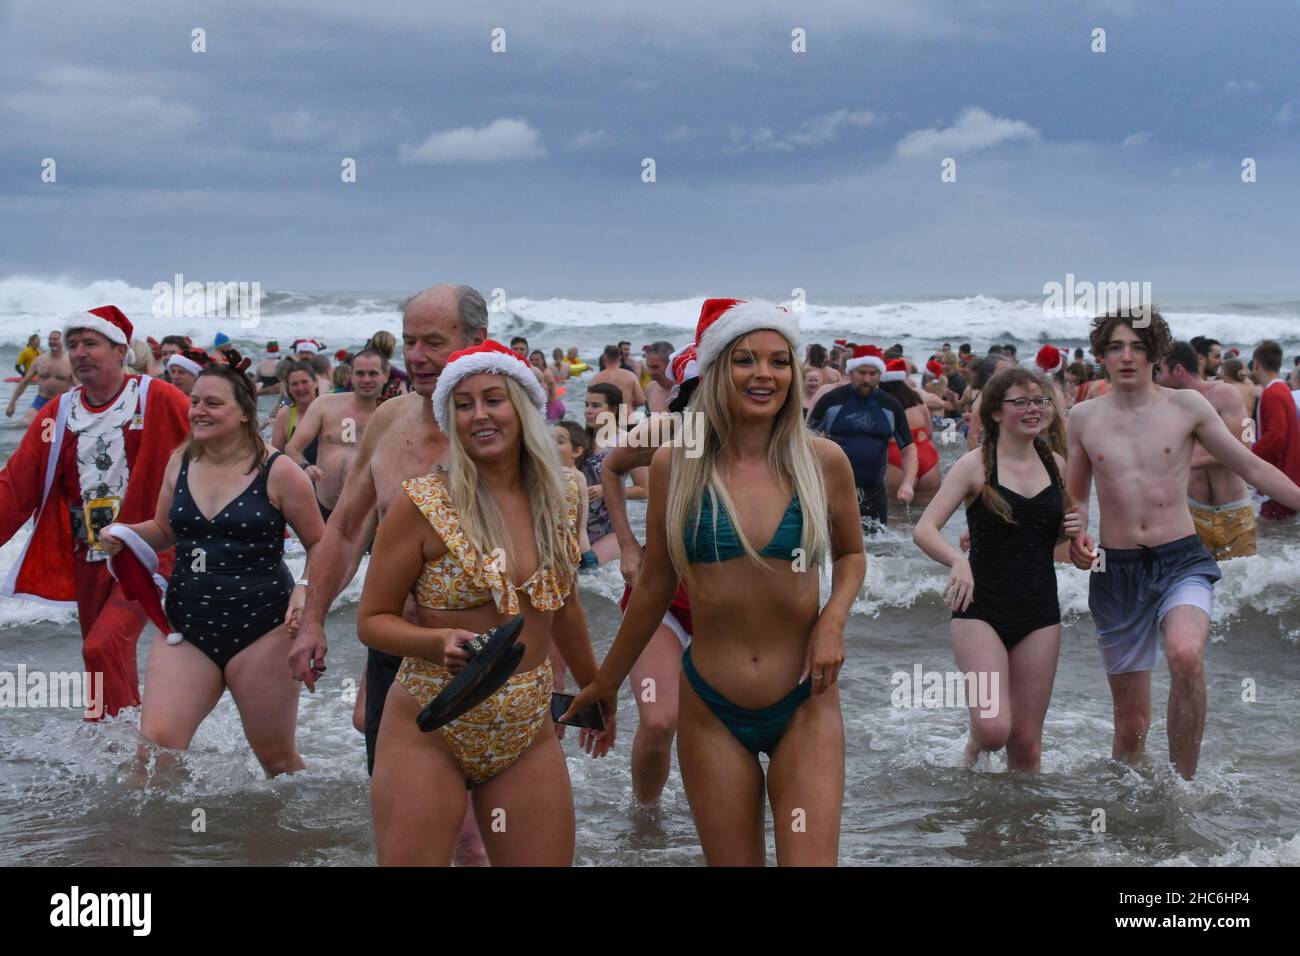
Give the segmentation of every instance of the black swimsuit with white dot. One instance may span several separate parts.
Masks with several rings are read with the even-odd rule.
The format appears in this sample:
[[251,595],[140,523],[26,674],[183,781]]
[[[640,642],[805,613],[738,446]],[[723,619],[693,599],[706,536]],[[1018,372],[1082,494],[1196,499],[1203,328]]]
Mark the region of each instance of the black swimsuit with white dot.
[[168,519],[177,538],[175,567],[167,590],[165,610],[171,625],[222,669],[237,654],[282,623],[293,587],[293,576],[283,561],[285,518],[268,498],[267,481],[271,466],[280,453],[276,451],[250,485],[210,520],[199,511],[188,486],[189,455],[183,458]]

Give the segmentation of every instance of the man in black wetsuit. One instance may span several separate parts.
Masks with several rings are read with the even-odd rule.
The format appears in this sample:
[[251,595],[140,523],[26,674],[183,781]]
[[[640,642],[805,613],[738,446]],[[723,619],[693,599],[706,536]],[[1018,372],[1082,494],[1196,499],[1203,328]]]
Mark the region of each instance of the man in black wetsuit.
[[856,346],[846,366],[851,382],[828,391],[814,406],[808,418],[809,427],[836,442],[848,456],[853,468],[861,515],[883,525],[887,525],[887,479],[888,447],[891,437],[897,442],[901,455],[904,476],[897,495],[899,502],[911,502],[918,468],[918,459],[904,409],[897,400],[876,388],[886,364],[878,346]]

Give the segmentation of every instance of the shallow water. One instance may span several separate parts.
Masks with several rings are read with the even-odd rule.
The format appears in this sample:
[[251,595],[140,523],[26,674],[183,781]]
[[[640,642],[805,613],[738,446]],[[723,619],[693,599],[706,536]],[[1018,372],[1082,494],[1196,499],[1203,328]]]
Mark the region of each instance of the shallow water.
[[[1110,760],[1111,702],[1087,611],[1087,573],[1057,567],[1064,628],[1054,696],[1045,726],[1042,774],[1006,773],[1004,758],[985,759],[973,772],[960,766],[967,724],[964,710],[892,707],[892,673],[955,669],[940,591],[947,575],[910,543],[910,517],[900,511],[890,532],[868,543],[870,571],[846,631],[848,657],[840,679],[847,748],[847,774],[840,859],[845,865],[1203,865],[1300,863],[1300,741],[1295,714],[1300,711],[1300,599],[1300,527],[1270,525],[1260,536],[1261,556],[1226,563],[1206,662],[1208,717],[1198,776],[1190,783],[1177,778],[1166,763],[1165,714],[1169,677],[1162,661],[1155,670],[1149,761],[1135,768]],[[74,710],[0,709],[0,864],[374,864],[363,739],[351,726],[352,705],[342,681],[359,678],[364,654],[353,627],[364,568],[329,615],[330,671],[318,694],[301,696],[298,738],[307,771],[267,782],[246,744],[235,708],[227,695],[200,729],[179,773],[143,792],[124,782],[136,748],[137,713],[90,726]],[[588,759],[570,734],[565,746],[577,806],[577,864],[699,865],[703,860],[675,761],[659,812],[634,810],[628,764],[637,711],[625,686],[617,748],[605,761]],[[80,639],[72,612],[33,603],[0,599],[0,669],[81,670]],[[617,629],[621,578],[612,564],[582,577],[581,593],[599,658]],[[11,566],[27,531],[0,549],[0,568]],[[20,434],[12,424],[0,429],[0,457],[7,456]],[[1242,702],[1242,685],[1247,678],[1257,685],[1257,701]],[[139,647],[141,674],[149,641],[157,636],[150,627]],[[1097,809],[1106,812],[1106,832],[1091,829]],[[940,446],[946,470],[959,449]],[[955,540],[964,523],[957,515],[946,532]],[[194,833],[195,811],[203,811],[206,832]],[[634,524],[643,522],[644,505],[631,503]],[[301,554],[288,559],[297,573]]]

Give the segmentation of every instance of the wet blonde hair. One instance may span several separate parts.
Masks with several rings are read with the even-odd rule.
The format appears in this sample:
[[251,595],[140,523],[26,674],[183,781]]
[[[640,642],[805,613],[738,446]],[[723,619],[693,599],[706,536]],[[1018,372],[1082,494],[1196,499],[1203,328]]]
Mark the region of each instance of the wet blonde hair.
[[[572,532],[567,525],[566,485],[552,432],[522,386],[509,376],[500,376],[519,421],[521,442],[519,465],[534,528],[534,541],[539,569],[550,567],[562,587],[571,587],[574,581],[575,569],[570,560],[567,539]],[[454,394],[449,396],[447,414],[451,426],[446,432],[449,442],[446,470],[446,485],[449,497],[459,516],[462,531],[470,545],[486,561],[497,546],[506,553],[505,572],[511,569],[511,537],[496,501],[479,478],[477,467],[466,451],[454,422]]]
[[[687,456],[684,443],[676,442],[672,445],[671,474],[667,496],[665,520],[669,555],[677,572],[691,582],[692,576],[685,543],[686,526],[698,529],[700,506],[705,494],[713,495],[713,529],[716,537],[718,512],[724,508],[746,556],[760,566],[768,567],[742,530],[732,500],[718,470],[718,462],[729,443],[734,426],[728,407],[728,397],[738,394],[731,372],[731,355],[744,334],[731,342],[707,369],[684,414],[703,414],[701,454],[694,458]],[[810,568],[819,568],[830,551],[828,508],[820,463],[811,433],[805,428],[803,416],[803,374],[792,343],[787,342],[791,355],[791,382],[784,402],[774,421],[768,448],[768,466],[780,480],[791,483],[804,517],[801,545]]]

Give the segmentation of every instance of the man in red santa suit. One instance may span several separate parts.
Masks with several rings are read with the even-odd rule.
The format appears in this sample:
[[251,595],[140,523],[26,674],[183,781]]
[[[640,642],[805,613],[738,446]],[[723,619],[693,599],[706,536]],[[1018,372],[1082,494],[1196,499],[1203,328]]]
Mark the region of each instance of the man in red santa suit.
[[[0,545],[6,542],[35,514],[35,527],[19,559],[0,588],[0,594],[77,607],[83,638],[83,656],[88,673],[102,673],[103,712],[113,716],[122,708],[140,704],[135,646],[149,617],[141,605],[124,596],[120,585],[109,574],[105,552],[99,547],[98,532],[113,522],[132,523],[152,518],[169,456],[188,433],[188,398],[168,382],[125,372],[133,324],[119,309],[110,304],[69,318],[63,337],[78,385],[43,408],[0,473]],[[174,563],[174,551],[159,556],[159,572],[168,576]]]

